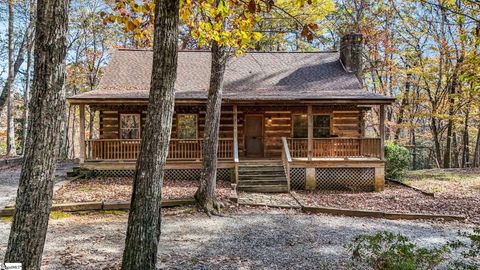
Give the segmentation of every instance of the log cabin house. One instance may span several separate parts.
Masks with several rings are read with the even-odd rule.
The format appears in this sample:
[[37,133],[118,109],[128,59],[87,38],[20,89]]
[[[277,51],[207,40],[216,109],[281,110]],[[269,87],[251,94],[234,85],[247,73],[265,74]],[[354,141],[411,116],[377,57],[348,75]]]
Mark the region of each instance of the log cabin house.
[[[357,76],[361,69],[362,36],[350,34],[342,38],[340,52],[250,52],[230,60],[226,69],[218,152],[219,157],[217,178],[237,182],[239,190],[266,192],[284,192],[293,189],[317,189],[384,190],[384,117],[385,107],[393,102],[393,98],[366,92],[363,88]],[[69,104],[80,106],[81,167],[90,170],[99,175],[132,175],[138,155],[142,129],[145,122],[150,83],[152,56],[151,50],[118,49],[114,53],[96,90],[79,94],[68,98]],[[176,100],[171,139],[166,168],[165,179],[199,179],[202,155],[202,138],[204,129],[210,66],[210,53],[206,51],[179,51],[178,56],[178,73],[175,86]],[[85,106],[98,115],[99,138],[85,139]],[[377,129],[380,136],[366,137],[364,114],[373,109],[378,110],[380,117]]]

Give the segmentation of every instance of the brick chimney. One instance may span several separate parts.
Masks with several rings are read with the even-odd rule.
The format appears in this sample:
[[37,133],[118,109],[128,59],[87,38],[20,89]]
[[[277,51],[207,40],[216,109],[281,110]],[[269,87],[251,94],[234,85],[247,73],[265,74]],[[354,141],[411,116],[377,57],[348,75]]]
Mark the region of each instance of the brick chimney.
[[346,34],[341,38],[340,45],[340,59],[345,68],[348,72],[352,72],[356,74],[358,78],[361,78],[363,69],[362,57],[363,43],[363,38],[362,34],[351,32]]

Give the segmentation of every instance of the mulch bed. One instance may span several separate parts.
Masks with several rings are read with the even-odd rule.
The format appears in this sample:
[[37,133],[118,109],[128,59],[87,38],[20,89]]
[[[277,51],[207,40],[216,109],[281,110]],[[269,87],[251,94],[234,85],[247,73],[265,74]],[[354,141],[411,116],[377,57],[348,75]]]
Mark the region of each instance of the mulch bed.
[[387,181],[384,192],[364,192],[338,191],[327,191],[323,190],[311,191],[295,191],[294,195],[304,206],[341,208],[363,210],[370,210],[391,212],[408,213],[436,214],[447,215],[463,215],[467,217],[467,221],[480,225],[480,196],[460,196],[449,193],[436,194],[435,197],[425,195],[415,190],[405,186]]
[[[54,193],[54,203],[81,202],[104,201],[129,201],[131,197],[133,179],[129,177],[99,177],[95,178],[74,180],[64,185]],[[162,192],[162,199],[171,199],[192,198],[197,190],[198,182],[194,181],[164,181]],[[230,182],[221,181],[217,181],[217,190],[216,188],[217,197],[222,201],[227,201],[231,190]]]

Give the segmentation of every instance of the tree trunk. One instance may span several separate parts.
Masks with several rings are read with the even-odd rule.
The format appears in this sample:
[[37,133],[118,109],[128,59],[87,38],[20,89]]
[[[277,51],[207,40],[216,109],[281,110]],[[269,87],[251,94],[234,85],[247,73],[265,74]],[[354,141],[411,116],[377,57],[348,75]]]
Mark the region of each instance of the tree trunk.
[[470,156],[469,139],[469,135],[468,131],[469,125],[468,127],[469,117],[469,109],[468,107],[465,113],[465,118],[463,136],[463,141],[462,160],[462,165],[461,163],[462,168],[466,168],[468,165],[470,161]]
[[89,138],[90,140],[93,139],[94,127],[95,111],[90,106],[89,109]]
[[416,139],[416,135],[415,130],[413,127],[411,130],[411,139],[410,143],[413,147],[412,160],[412,169],[415,170],[418,168],[417,159],[417,152]]
[[477,134],[477,138],[476,143],[475,150],[474,154],[473,167],[480,167],[480,124],[478,127]]
[[9,0],[8,9],[8,60],[7,97],[7,156],[12,156],[16,155],[15,142],[14,107],[15,106],[13,89],[14,73],[13,53],[14,48],[13,44],[14,26],[13,27],[14,19],[14,13],[13,0]]
[[434,143],[435,158],[435,162],[437,167],[440,167],[440,164],[442,164],[441,159],[442,161],[441,152],[441,148],[439,139],[439,135],[436,118],[432,116],[431,119],[431,127]]
[[[17,56],[13,65],[13,78],[12,80],[13,82],[22,65],[25,59],[25,53],[28,47],[31,47],[34,39],[32,38],[33,34],[34,27],[34,23],[35,22],[31,21],[28,26],[22,40]],[[4,110],[3,109],[6,103],[8,94],[8,90],[10,86],[8,84],[8,80],[7,80],[4,86],[0,95],[0,112]]]
[[58,151],[59,133],[62,123],[63,110],[65,106],[64,79],[64,61],[66,53],[66,38],[68,23],[68,0],[40,0],[37,5],[34,72],[34,76],[30,106],[30,115],[25,154],[23,161],[16,201],[16,207],[4,262],[21,262],[23,269],[40,269],[53,192],[53,181],[56,159]]
[[30,77],[32,57],[32,51],[31,46],[29,49],[28,47],[27,61],[25,83],[25,87],[23,101],[24,101],[23,122],[23,132],[22,137],[23,135],[22,144],[22,155],[26,154],[25,153],[25,151],[27,136],[29,111],[28,108],[29,104],[30,84]]
[[153,62],[152,75],[147,118],[143,132],[134,180],[125,246],[122,263],[122,269],[156,269],[158,243],[161,231],[161,188],[163,183],[164,167],[168,153],[168,148],[170,139],[175,100],[174,85],[176,78],[177,60],[178,24],[178,0],[155,0],[155,8]]
[[454,95],[455,95],[457,91],[457,77],[458,77],[457,73],[461,62],[463,62],[462,58],[458,60],[453,76],[452,74],[452,81],[449,86],[448,93],[449,99],[449,103],[448,112],[449,116],[447,130],[447,138],[445,150],[444,155],[444,161],[443,168],[450,168],[451,166],[452,142],[452,138],[454,126],[454,120],[453,122],[455,101]]
[[458,146],[457,133],[454,131],[452,134],[452,153],[451,164],[451,168],[459,168],[460,161],[459,158],[459,151]]
[[443,168],[450,168],[451,166],[451,149],[452,135],[453,123],[452,119],[449,119],[448,121],[447,130],[446,147],[445,145],[443,164]]
[[205,126],[203,142],[203,151],[202,170],[199,187],[195,195],[195,197],[200,206],[209,214],[219,210],[219,206],[216,200],[215,195],[217,164],[217,156],[219,131],[221,112],[221,106],[225,68],[227,59],[226,49],[222,46],[218,46],[216,42],[212,42],[211,70]]
[[64,121],[64,125],[63,130],[64,130],[63,137],[61,143],[60,152],[59,154],[61,159],[68,159],[69,157],[69,149],[70,141],[69,143],[70,138],[69,134],[70,130],[70,126],[72,122],[71,120],[71,116],[72,106],[68,104],[65,114],[66,121]]
[[[405,109],[408,105],[409,103],[409,99],[411,84],[411,80],[412,74],[407,72],[406,77],[405,88],[405,92],[401,102],[398,114],[397,121],[397,127],[395,133],[394,138],[397,142],[400,138],[401,130],[403,128],[399,127],[403,124],[404,120]],[[409,64],[408,66],[407,64],[407,68],[410,68]]]

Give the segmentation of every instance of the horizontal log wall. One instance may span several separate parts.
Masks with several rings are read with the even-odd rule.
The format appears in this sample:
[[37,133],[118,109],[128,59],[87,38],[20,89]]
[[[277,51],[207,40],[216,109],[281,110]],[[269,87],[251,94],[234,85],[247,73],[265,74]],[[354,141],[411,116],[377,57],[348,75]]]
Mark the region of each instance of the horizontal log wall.
[[[239,153],[240,157],[245,157],[245,147],[244,132],[245,114],[260,114],[264,116],[264,153],[265,157],[280,157],[282,148],[281,137],[291,137],[292,131],[292,114],[307,114],[307,106],[248,106],[238,105],[238,137]],[[362,111],[367,109],[354,106],[313,106],[313,114],[327,114],[331,116],[331,135],[341,137],[360,137],[362,133]],[[119,138],[119,115],[122,113],[142,113],[142,130],[146,119],[146,106],[119,106],[114,105],[110,106],[94,107],[99,111],[100,119],[99,123],[100,139],[115,139]],[[179,113],[191,114],[189,113],[198,114],[198,138],[202,138],[205,126],[205,121],[206,107],[199,105],[194,105],[190,106],[176,106],[172,126],[172,138],[177,138],[177,119],[176,115]],[[233,106],[227,105],[222,107],[222,113],[220,131],[220,138],[233,138]]]

